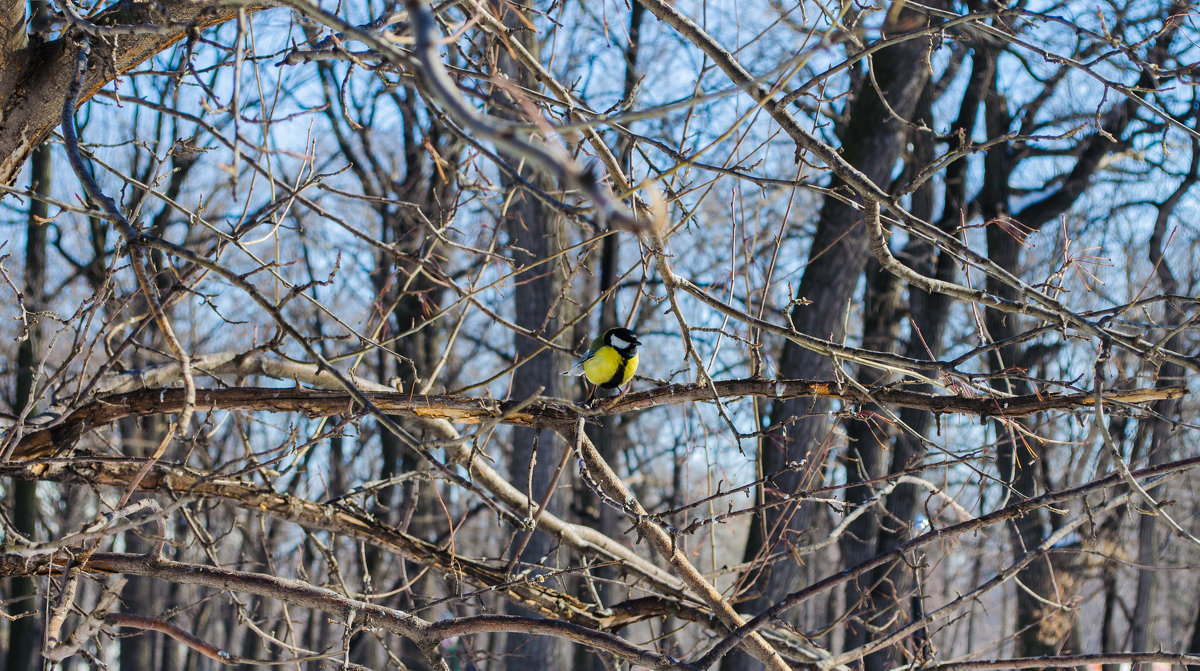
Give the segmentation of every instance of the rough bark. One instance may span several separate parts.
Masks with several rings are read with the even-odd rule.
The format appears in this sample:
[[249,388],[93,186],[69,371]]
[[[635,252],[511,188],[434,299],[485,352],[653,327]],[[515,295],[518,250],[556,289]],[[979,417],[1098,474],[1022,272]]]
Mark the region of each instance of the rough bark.
[[[892,615],[906,604],[903,598],[912,582],[912,571],[908,566],[895,564],[879,567],[858,583],[864,586],[861,620],[870,623],[890,623],[892,628],[906,624],[904,613],[895,619]],[[903,353],[908,357],[941,356],[950,300],[946,295],[929,293],[909,287],[909,315],[913,329]],[[882,518],[888,520],[874,531],[870,548],[875,553],[887,553],[909,538],[922,493],[915,485],[899,484],[887,498]],[[933,422],[933,414],[906,407],[899,410],[900,422],[912,430],[898,432],[891,447],[889,473],[900,473],[923,461],[927,447],[921,438],[928,432]],[[985,49],[974,54],[970,76],[959,107],[959,113],[951,129],[950,136],[969,137],[974,128],[986,86],[995,67],[994,54]],[[967,162],[959,159],[946,167],[943,211],[937,223],[942,230],[953,230],[965,215]],[[919,272],[947,282],[954,277],[956,270],[953,257],[919,241],[912,241],[903,251],[906,263]],[[919,171],[933,160],[933,140],[927,131],[917,130],[913,132],[914,158],[911,172]],[[902,661],[896,649],[887,649],[868,656],[864,661],[864,668],[871,671],[894,666]],[[932,213],[932,183],[928,182],[914,193],[912,211],[915,216],[929,218]],[[932,82],[920,101],[921,118],[932,118]],[[845,649],[871,641],[870,630],[862,628],[862,635],[843,644]],[[843,566],[852,567],[859,558],[843,552]],[[931,392],[926,384],[915,389]]]
[[[24,279],[24,307],[27,312],[28,330],[18,349],[15,406],[19,411],[36,401],[37,370],[44,346],[41,311],[46,310],[46,270],[48,205],[43,201],[31,199],[27,222]],[[38,655],[41,639],[39,619],[35,614],[11,621],[5,669],[31,669],[39,666]],[[12,484],[12,522],[17,531],[28,538],[36,538],[37,520],[40,514],[36,493],[37,482],[17,481]],[[31,612],[36,614],[39,609],[34,582],[29,578],[14,578],[10,581],[6,611],[16,613]],[[51,147],[42,144],[33,154],[31,175],[32,191],[41,194],[50,194],[51,166]]]
[[[908,132],[905,120],[911,117],[929,72],[921,61],[929,42],[914,39],[881,51],[870,63],[878,88],[865,80],[847,110],[848,123],[839,130],[843,157],[876,184],[887,184]],[[810,255],[796,296],[813,302],[809,305],[797,305],[789,315],[798,331],[839,341],[851,297],[870,253],[858,212],[839,198],[830,196],[824,199]],[[777,473],[786,463],[809,459],[812,470],[821,468],[821,455],[831,441],[827,402],[784,401],[772,404],[769,417],[774,427],[794,417],[805,417],[765,437],[759,444],[760,469],[763,474]],[[790,506],[775,507],[754,519],[744,558],[748,561],[786,551],[786,543],[805,543],[815,510],[810,504],[794,509]],[[745,610],[760,611],[797,586],[803,567],[787,558],[759,570],[753,577]],[[784,345],[779,362],[779,377],[830,375],[833,364],[824,356],[788,342]],[[770,486],[785,496],[802,490],[810,473],[792,470],[774,479]],[[728,657],[722,667],[727,671],[756,668],[752,659],[740,654]],[[901,20],[924,20],[905,10]],[[838,190],[845,185],[836,177],[830,187]]]
[[[45,101],[64,101],[72,78],[79,49],[73,30],[67,30],[65,36],[48,42],[34,41],[23,43],[24,35],[15,37],[7,21],[0,29],[4,43],[0,45],[0,184],[11,185],[35,147],[47,138],[60,121],[62,105]],[[275,4],[270,2],[252,2],[245,5],[223,5],[180,0],[169,0],[159,4],[164,13],[175,23],[159,31],[93,40],[88,69],[78,103],[86,101],[108,82],[185,37],[191,28],[201,29],[224,22],[234,17],[239,10],[257,11]],[[120,3],[91,19],[99,25],[139,24],[145,20],[142,3]],[[5,0],[6,4],[18,8],[22,3]],[[12,16],[7,10],[3,16]]]
[[[0,0],[0,92],[11,91],[20,72],[20,56],[28,45],[28,36],[26,32],[25,0]],[[4,120],[2,104],[0,107],[0,126]],[[0,94],[0,102],[8,97]]]
[[[547,494],[561,451],[568,448],[550,430],[516,426],[512,432],[509,465],[512,481],[527,492],[534,501],[542,501]],[[508,230],[514,247],[526,251],[514,254],[520,265],[537,262],[560,248],[561,221],[532,198],[517,196],[521,202],[515,204],[510,215]],[[538,395],[560,396],[559,372],[565,368],[565,362],[549,350],[534,354],[542,346],[535,338],[517,336],[514,346],[516,359],[528,361],[514,372],[511,395],[518,400]],[[563,274],[552,271],[523,284],[519,293],[515,322],[521,328],[535,334],[552,337],[559,327],[560,319],[550,317],[563,285]],[[526,671],[530,664],[545,665],[549,668],[567,668],[566,646],[560,641],[546,637],[527,637],[510,634],[508,638],[508,655],[507,668],[511,671]],[[520,556],[522,564],[552,564],[557,542],[543,531],[533,533]],[[552,498],[546,509],[560,514],[564,509],[563,497]]]
[[[1049,620],[1053,615],[1036,595],[1054,599],[1050,565],[1045,557],[1035,561],[1017,576],[1027,590],[1016,590],[1016,654],[1024,656],[1050,655],[1056,652],[1060,637]],[[1029,450],[1017,430],[997,421],[994,425],[997,436],[997,463],[1002,481],[1008,484],[1011,495],[1023,498],[1036,496],[1038,481],[1034,462],[1038,457]],[[1010,149],[1002,145],[988,150],[985,156],[985,182],[981,194],[981,209],[985,221],[999,221],[1008,215],[1009,178],[1014,167]],[[1037,545],[1046,534],[1049,524],[1043,511],[1010,522],[1008,528],[1013,555],[1018,558]],[[1011,271],[1018,270],[1021,246],[1011,231],[1001,225],[992,225],[987,228],[988,257],[998,265]],[[1006,132],[1011,123],[1006,100],[999,94],[994,71],[985,112],[988,134]],[[1002,341],[1017,334],[1021,328],[1014,317],[989,309],[984,315],[988,336],[992,341]],[[991,367],[998,373],[1007,369],[1020,359],[1020,346],[1000,347],[991,354]],[[998,378],[995,383],[1015,394],[1029,389],[1019,374],[1010,377]],[[988,277],[987,289],[1005,298],[1016,297],[1013,289]]]
[[[562,293],[566,283],[566,271],[561,258],[524,275],[514,296],[514,323],[523,331],[513,341],[515,360],[525,362],[513,372],[510,396],[518,402],[539,395],[560,397],[564,379],[559,373],[568,367],[565,358],[545,348],[537,338],[555,339],[561,328]],[[508,180],[507,188],[516,190],[504,221],[516,268],[544,261],[565,247],[565,224],[558,214],[512,180]],[[562,451],[568,448],[551,430],[532,427],[515,427],[511,435],[512,443],[508,458],[511,481],[538,503],[548,494]],[[510,634],[507,638],[505,667],[511,671],[527,671],[531,664],[549,668],[568,668],[571,658],[568,645],[558,639]],[[520,551],[517,571],[536,565],[554,566],[558,542],[543,531],[536,531],[528,536],[523,550],[518,547],[525,534],[517,532],[518,543],[509,551]],[[505,22],[528,52],[537,58],[541,52],[538,38],[516,14],[530,5],[522,3],[506,15]],[[539,85],[528,69],[519,67],[501,48],[500,71],[527,89],[537,90]],[[554,179],[537,171],[522,169],[522,176],[541,190],[554,189]],[[550,497],[547,509],[558,514],[566,510],[565,497]],[[508,156],[513,166],[522,164],[521,157]]]

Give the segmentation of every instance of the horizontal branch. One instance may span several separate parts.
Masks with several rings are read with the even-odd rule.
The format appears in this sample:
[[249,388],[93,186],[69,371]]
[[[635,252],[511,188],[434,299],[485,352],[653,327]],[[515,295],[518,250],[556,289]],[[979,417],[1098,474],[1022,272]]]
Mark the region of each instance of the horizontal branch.
[[[664,405],[713,400],[713,388],[699,384],[674,384],[625,395],[618,402],[589,407],[558,400],[541,400],[531,403],[442,395],[418,395],[399,392],[362,392],[383,413],[413,419],[438,419],[467,424],[490,422],[551,427],[573,422],[581,415],[594,416],[640,411]],[[998,398],[975,398],[958,395],[935,395],[891,388],[864,391],[824,381],[743,379],[715,381],[716,394],[723,399],[751,396],[779,399],[824,398],[855,404],[874,402],[941,413],[1004,417],[1022,416],[1043,411],[1091,408],[1094,395],[1045,393]],[[71,448],[86,432],[120,419],[181,412],[185,405],[183,388],[157,388],[103,396],[76,409],[41,429],[28,429],[14,453],[16,460],[36,458]],[[196,390],[196,411],[243,410],[267,412],[302,412],[314,417],[362,411],[361,406],[346,391],[251,387]],[[1117,406],[1180,398],[1187,392],[1181,387],[1110,390],[1104,400]]]
[[[337,388],[347,383],[360,392],[390,392],[392,388],[369,379],[321,365],[282,360],[266,351],[258,350],[244,353],[220,352],[194,356],[191,362],[194,368],[212,376],[225,375],[241,379],[263,376],[322,389]],[[488,491],[506,512],[522,518],[535,512],[537,503],[530,500],[526,491],[513,485],[484,459],[477,459],[469,440],[465,442],[450,421],[434,417],[422,417],[411,420],[436,442],[416,445],[426,457],[435,446],[445,448],[447,461],[470,465],[472,486],[476,485]],[[629,544],[617,541],[585,525],[569,523],[547,510],[536,515],[537,527],[589,556],[593,554],[620,563],[623,568],[643,576],[661,589],[668,599],[684,591],[684,584],[657,565],[639,556]],[[179,362],[172,361],[107,376],[96,386],[113,394],[130,392],[147,387],[166,386],[178,380],[181,373]],[[68,414],[40,427],[47,430],[58,427]],[[471,490],[485,499],[483,491]],[[464,481],[454,481],[461,486]]]
[[[930,394],[891,388],[870,389],[866,391],[828,381],[752,379],[714,381],[716,392],[723,399],[752,396],[776,399],[813,398],[833,399],[852,404],[877,403],[940,413],[1003,417],[1023,416],[1044,411],[1089,408],[1095,402],[1091,393],[1066,394],[1048,393],[1022,395],[1003,398],[991,398]],[[711,388],[703,384],[673,384],[641,392],[627,394],[619,403],[603,407],[604,414],[617,414],[688,401],[701,402],[713,399]],[[1139,404],[1165,399],[1181,398],[1188,391],[1183,387],[1111,390],[1104,395],[1106,403]]]

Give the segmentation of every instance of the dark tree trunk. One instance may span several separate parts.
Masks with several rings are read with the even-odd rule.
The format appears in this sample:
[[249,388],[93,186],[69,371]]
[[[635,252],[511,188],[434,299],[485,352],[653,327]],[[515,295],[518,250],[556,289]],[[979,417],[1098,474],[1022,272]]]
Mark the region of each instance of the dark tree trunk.
[[[613,292],[602,302],[597,334],[611,327],[624,324],[623,314],[618,311],[618,296],[615,290],[619,280],[620,235],[608,235],[603,240],[600,254],[599,293]],[[601,502],[581,483],[577,483],[575,501],[587,502],[581,512],[584,523],[609,537],[616,538],[620,533],[620,518],[617,511]],[[628,438],[617,415],[606,415],[600,419],[599,427],[589,433],[598,452],[607,463],[617,467]],[[624,53],[626,64],[624,95],[627,100],[634,94],[639,76],[638,61],[641,28],[646,8],[636,0],[631,3],[628,43]],[[600,599],[602,607],[608,608],[621,597],[612,581],[617,575],[612,567],[602,567],[591,571],[596,579],[593,586]],[[595,651],[584,646],[577,646],[573,666],[579,671],[608,671],[609,667]],[[627,166],[632,156],[633,140],[623,135],[619,147],[620,165]]]
[[[1137,562],[1139,566],[1134,611],[1130,625],[1130,650],[1145,651],[1159,648],[1161,644],[1153,636],[1153,616],[1161,610],[1156,604],[1157,563],[1159,559],[1158,517],[1154,515],[1140,515],[1138,521],[1138,543]],[[1169,220],[1184,197],[1200,178],[1200,142],[1193,138],[1189,171],[1175,191],[1159,204],[1154,230],[1149,241],[1149,259],[1165,294],[1177,294],[1180,284],[1163,252]],[[1139,421],[1139,430],[1148,425],[1149,435],[1146,459],[1147,465],[1159,465],[1171,458],[1175,435],[1179,427],[1172,420],[1181,416],[1179,400],[1157,401],[1149,418]],[[1185,383],[1185,370],[1177,364],[1165,363],[1157,372],[1155,385],[1160,388]],[[1179,310],[1171,303],[1166,303],[1164,319],[1168,323],[1179,318]],[[1186,344],[1177,335],[1168,340],[1166,347],[1177,350]],[[1162,492],[1161,486],[1146,491],[1157,502]]]
[[[1051,621],[1056,618],[1041,598],[1056,601],[1052,569],[1046,557],[1039,557],[1016,576],[1025,588],[1016,590],[1016,624],[1017,656],[1056,655],[1061,637]],[[1037,460],[1047,456],[1032,452],[1020,431],[1027,426],[1013,427],[1003,422],[994,422],[997,438],[996,459],[1002,483],[1007,483],[1012,497],[1026,498],[1038,495]],[[1050,529],[1044,511],[1038,510],[1013,520],[1008,527],[1014,557],[1021,557],[1040,544]],[[991,221],[1005,216],[1008,163],[1004,147],[987,152],[988,178],[994,186],[997,199],[984,202],[984,217]],[[1018,269],[1020,244],[1010,231],[1001,225],[992,225],[987,228],[988,256],[1000,267],[1013,271]],[[1001,341],[1016,335],[1020,328],[1015,316],[989,310],[985,314],[985,324],[991,341]],[[1006,346],[993,351],[991,368],[998,373],[1016,365],[1022,352],[1018,346]],[[1009,377],[997,378],[993,383],[1008,393],[1027,393],[1031,390],[1019,374]],[[997,99],[990,103],[988,113],[989,125],[1008,127],[1004,100]],[[987,291],[1005,298],[1016,299],[1015,290],[988,277]]]
[[[375,356],[375,377],[380,380],[392,380],[404,392],[419,393],[434,374],[439,351],[439,334],[436,328],[417,328],[438,309],[444,290],[420,270],[428,258],[436,258],[437,237],[429,235],[429,222],[438,227],[457,193],[456,173],[451,171],[447,180],[433,163],[425,142],[441,160],[455,166],[459,148],[458,140],[424,119],[419,107],[420,95],[411,86],[378,94],[395,105],[401,125],[403,180],[396,181],[394,164],[378,160],[371,146],[378,140],[369,122],[372,105],[356,108],[358,123],[351,123],[342,112],[341,77],[329,63],[319,63],[318,68],[327,103],[325,113],[343,154],[354,159],[349,168],[366,194],[376,197],[381,241],[400,253],[377,251],[371,279],[381,326],[380,339],[389,342]],[[421,537],[436,537],[445,525],[438,511],[435,484],[413,477],[398,485],[379,488],[374,497],[374,509],[379,518]],[[372,590],[400,589],[396,605],[406,611],[423,605],[422,601],[440,596],[436,578],[419,564],[403,561],[392,570],[385,554],[370,545],[365,549],[364,578],[370,576]],[[386,481],[400,475],[428,470],[428,462],[396,436],[386,431],[380,433],[380,480]],[[358,636],[351,645],[351,660],[366,665],[383,664],[378,646],[372,637]],[[427,660],[412,643],[403,639],[398,645],[398,657],[411,669],[428,669]],[[395,580],[395,586],[377,584],[381,580]],[[419,216],[415,214],[412,204],[419,204]]]
[[[1016,590],[1016,655],[1035,656],[1056,654],[1071,627],[1042,600],[1059,601],[1048,557],[1039,557],[1016,576],[1025,588]],[[1021,244],[1013,231],[1001,223],[1008,215],[1009,178],[1013,168],[1011,149],[1004,144],[988,149],[985,158],[985,177],[980,201],[984,220],[993,223],[987,227],[988,257],[999,266],[1013,272],[1019,271]],[[1001,481],[1008,484],[1010,496],[1022,499],[1037,495],[1039,482],[1036,461],[1048,456],[1033,452],[1020,431],[1027,425],[1011,426],[1003,422],[994,422],[997,438],[996,459]],[[1019,559],[1042,542],[1050,528],[1045,512],[1040,510],[1013,520],[1008,527],[1013,556]],[[988,133],[1003,134],[1011,124],[1007,103],[998,92],[994,70],[985,112]],[[1016,316],[988,309],[985,314],[986,335],[993,341],[1002,341],[1017,334],[1021,327]],[[1011,345],[994,350],[991,355],[992,370],[998,374],[1016,366],[1021,357],[1021,347]],[[1024,393],[1032,391],[1018,370],[1013,375],[998,377],[992,382],[1005,392]],[[1017,298],[1016,290],[988,276],[987,290],[994,295],[1012,300]]]
[[[1024,588],[1016,591],[1017,656],[1033,656],[1078,652],[1079,640],[1072,614],[1046,605],[1041,598],[1057,602],[1070,595],[1071,575],[1054,575],[1055,566],[1045,557],[1040,557],[1017,576]],[[1106,156],[1127,146],[1125,135],[1136,109],[1134,100],[1128,99],[1111,107],[1099,120],[1103,130],[1085,137],[1074,149],[1075,163],[1056,181],[1057,187],[1016,214],[1015,220],[1030,230],[1039,229],[1071,208],[1093,179]],[[988,257],[1000,266],[1014,272],[1019,270],[1021,245],[1002,221],[1008,214],[1012,189],[1010,178],[1017,160],[1014,148],[1003,143],[989,148],[985,155],[984,185],[980,197],[981,211],[987,226]],[[1034,460],[1047,458],[1030,452],[1030,446],[1006,425],[997,422],[998,441],[997,458],[1001,478],[1010,485],[1013,496],[1031,496],[1037,494],[1038,482]],[[1043,540],[1055,521],[1041,511],[1015,520],[1009,528],[1014,557],[1020,557]],[[993,76],[985,114],[988,137],[999,137],[1010,130],[1013,121]],[[1017,316],[987,310],[985,320],[989,338],[998,342],[1020,332]],[[1016,365],[1027,365],[1018,346],[1007,346],[992,352],[992,368],[996,374]],[[1167,55],[1178,25],[1168,24],[1156,37],[1146,61],[1160,64]],[[1145,614],[1154,582],[1152,572],[1143,571],[1138,584],[1139,607]],[[989,276],[986,290],[1003,298],[1016,299],[1016,290]],[[1030,391],[1019,370],[1009,377],[997,378],[992,384],[1008,383],[1011,391]],[[1146,626],[1130,623],[1134,650],[1138,650],[1137,639],[1148,640],[1148,614],[1140,618]],[[1139,530],[1140,556],[1154,546],[1153,528]],[[1139,80],[1139,85],[1151,89],[1157,82],[1148,68]],[[1178,12],[1183,6],[1177,3],[1163,8],[1165,16]],[[1156,438],[1164,438],[1170,423],[1152,430]],[[1164,450],[1151,449],[1152,458],[1165,459]],[[1174,369],[1164,367],[1160,375],[1171,376]]]
[[[1195,655],[1200,654],[1200,600],[1197,600],[1197,607],[1190,639],[1189,644],[1187,649],[1190,654]],[[1190,671],[1200,671],[1200,665],[1188,665],[1186,668]]]
[[[875,183],[887,185],[908,133],[906,123],[894,115],[910,119],[929,74],[921,59],[929,44],[922,40],[910,40],[882,51],[873,59],[874,77],[888,101],[881,100],[875,87],[864,79],[848,109],[848,122],[839,131],[843,156]],[[848,306],[870,254],[858,211],[836,196],[824,199],[809,258],[796,296],[813,301],[810,305],[797,305],[789,315],[798,331],[823,338],[841,339]],[[798,416],[802,417],[762,438],[758,446],[761,472],[765,475],[777,474],[787,463],[809,460],[809,471],[790,471],[779,475],[758,492],[761,504],[769,488],[787,497],[804,489],[814,472],[819,472],[832,441],[831,425],[826,418],[832,404],[825,401],[792,400],[772,404],[769,415],[773,427]],[[750,563],[786,551],[786,544],[806,544],[814,539],[810,536],[815,510],[811,505],[775,506],[754,518],[744,557]],[[749,600],[738,608],[753,613],[761,611],[798,586],[804,568],[788,558],[765,565],[757,563],[750,578]],[[826,357],[788,342],[784,344],[778,367],[781,378],[828,378],[834,364]],[[760,668],[760,664],[742,653],[728,655],[721,667],[726,671]],[[906,10],[900,14],[900,20],[923,20]],[[843,184],[836,178],[830,187],[840,190]]]
[[[517,427],[512,430],[509,463],[512,480],[518,487],[525,488],[534,502],[541,502],[546,496],[562,450],[567,449],[552,431],[526,427]],[[518,194],[508,217],[508,230],[513,246],[524,252],[514,252],[514,260],[520,265],[526,265],[548,257],[561,248],[561,220],[530,197]],[[517,335],[514,345],[516,359],[526,362],[513,373],[511,397],[520,400],[537,395],[560,396],[559,381],[566,362],[547,349],[534,355],[542,346],[535,338]],[[551,315],[563,287],[563,273],[556,271],[539,271],[540,275],[522,284],[515,320],[518,328],[551,339],[559,329],[561,321]],[[567,644],[559,638],[510,634],[508,638],[506,667],[511,671],[526,671],[532,665],[548,668],[568,668]],[[521,563],[553,565],[557,542],[553,537],[539,531],[531,535],[520,556]],[[550,498],[549,509],[559,515],[565,508],[563,497]]]
[[[1106,565],[1103,582],[1104,592],[1104,599],[1101,634],[1101,652],[1106,653],[1116,652],[1120,649],[1116,637],[1113,625],[1119,599],[1117,588],[1116,573],[1113,567]],[[1103,671],[1119,671],[1121,665],[1115,664],[1107,664],[1103,666]],[[1193,655],[1199,641],[1195,638],[1200,629],[1195,629],[1193,633],[1193,643],[1191,648]]]
[[[515,360],[525,362],[514,371],[510,394],[513,399],[522,400],[537,395],[562,396],[561,371],[567,368],[568,360],[544,347],[538,339],[555,340],[566,321],[561,313],[566,304],[562,299],[567,277],[561,258],[525,274],[514,297],[514,321],[522,333],[517,333],[513,341]],[[512,259],[518,268],[549,259],[565,247],[565,226],[560,216],[517,184],[515,180],[509,180],[505,187],[517,190],[506,213],[505,226],[512,249]],[[518,488],[525,489],[535,503],[545,500],[563,450],[568,449],[553,431],[526,427],[513,427],[508,458],[511,480]],[[572,657],[568,644],[556,637],[509,634],[507,638],[505,667],[511,671],[527,671],[530,667],[554,669],[569,667]],[[557,540],[542,532],[536,531],[529,536],[519,556],[520,568],[533,564],[554,565]],[[514,35],[536,59],[540,53],[540,45],[535,34],[511,11],[505,15],[505,24],[515,31]],[[518,68],[505,49],[500,49],[500,70],[524,87],[536,91],[539,85],[527,68]],[[521,174],[539,189],[554,189],[553,179],[527,168]],[[566,498],[560,496],[549,499],[549,510],[557,515],[566,511]],[[521,157],[505,156],[513,167],[522,164]],[[520,542],[526,536],[519,530],[514,536]],[[530,614],[517,607],[513,613]],[[512,109],[521,109],[514,99]]]
[[[26,230],[26,246],[23,293],[28,319],[28,332],[18,348],[15,399],[15,407],[19,412],[35,400],[35,385],[39,358],[43,355],[43,332],[39,312],[44,311],[46,304],[47,202],[31,198]],[[4,608],[8,613],[31,612],[35,614],[14,620],[9,628],[9,645],[6,655],[5,669],[32,669],[40,666],[38,651],[42,642],[35,586],[32,578],[14,578],[9,580],[9,601]],[[17,480],[12,482],[12,521],[16,530],[29,539],[35,538],[39,513],[35,481]],[[32,191],[50,196],[51,165],[51,147],[43,144],[34,151],[31,163]]]
[[[915,358],[941,356],[950,301],[946,295],[928,293],[909,287],[909,310],[913,331],[905,345],[904,355]],[[906,566],[894,564],[878,567],[859,583],[871,586],[863,597],[862,618],[865,622],[891,622],[889,629],[905,625],[907,621],[903,614],[893,617],[905,604],[904,596],[912,582],[912,570]],[[886,499],[884,516],[889,522],[878,529],[874,549],[876,553],[888,552],[909,538],[922,493],[914,484],[899,484]],[[891,451],[888,473],[900,473],[922,462],[926,451],[922,437],[928,433],[933,421],[931,413],[906,408],[899,411],[900,422],[911,430],[898,432]],[[986,51],[976,53],[972,61],[972,71],[960,104],[958,117],[951,129],[951,136],[969,136],[974,128],[985,90],[995,68],[994,55]],[[949,232],[958,226],[966,208],[966,161],[960,160],[946,166],[943,210],[937,226]],[[921,273],[948,281],[955,276],[955,262],[951,255],[938,252],[933,246],[914,239],[903,251],[901,256],[908,265]],[[918,129],[913,132],[914,160],[908,172],[916,173],[932,162],[934,154],[933,139],[928,132]],[[932,183],[926,181],[913,195],[912,214],[922,218],[931,218],[933,210]],[[893,647],[868,655],[864,660],[864,668],[871,671],[892,667],[902,662]],[[932,119],[933,86],[930,82],[920,102],[918,118]],[[863,557],[843,554],[844,567],[851,568]],[[867,643],[876,636],[867,635],[848,641],[845,650],[856,644]],[[932,392],[927,385],[916,388]],[[915,606],[910,617],[917,617]]]
[[[860,409],[863,418],[846,426],[847,445],[840,459],[844,466],[847,485],[845,495],[849,511],[870,503],[880,484],[874,481],[884,474],[890,432],[886,423],[871,421],[881,410],[875,404],[864,404]],[[891,274],[887,273],[873,259],[868,262],[866,288],[864,292],[864,347],[871,350],[895,351],[900,312],[899,297],[900,285]],[[867,572],[845,586],[845,609],[849,613],[842,648],[848,650],[861,646],[883,623],[876,616],[889,617],[892,609],[885,604],[874,604],[874,574]],[[870,509],[851,523],[838,543],[844,567],[854,567],[875,555],[882,518],[872,504]],[[875,369],[862,369],[858,380],[868,387],[886,382]]]

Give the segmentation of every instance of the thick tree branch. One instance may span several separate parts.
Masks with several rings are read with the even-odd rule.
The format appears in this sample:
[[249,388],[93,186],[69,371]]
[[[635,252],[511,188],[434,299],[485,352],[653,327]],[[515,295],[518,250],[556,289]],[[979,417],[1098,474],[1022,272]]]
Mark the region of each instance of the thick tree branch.
[[[387,414],[418,420],[439,420],[467,424],[486,422],[533,426],[554,426],[573,423],[579,416],[599,416],[646,410],[661,406],[712,400],[712,388],[704,384],[677,384],[629,394],[614,403],[594,408],[561,401],[538,400],[531,403],[444,395],[422,396],[399,392],[361,392],[378,410]],[[848,404],[880,403],[950,414],[964,414],[982,417],[1016,417],[1044,411],[1092,408],[1093,393],[1063,394],[1046,393],[996,398],[975,398],[959,395],[935,395],[889,388],[862,390],[828,381],[748,379],[715,381],[713,386],[721,399],[751,396],[779,399],[804,398],[836,399]],[[123,418],[178,413],[186,407],[184,389],[156,388],[105,396],[82,406],[38,429],[28,430],[12,454],[15,460],[36,458],[72,447],[86,432]],[[362,411],[355,397],[346,391],[244,387],[227,389],[196,389],[196,411],[239,410],[274,412],[302,412],[315,417]],[[1183,397],[1187,391],[1181,387],[1107,391],[1104,401],[1122,406]]]
[[[45,101],[64,100],[73,78],[79,47],[71,37],[71,30],[66,35],[45,43],[32,43],[9,53],[6,60],[2,50],[15,42],[6,39],[0,47],[0,185],[12,185],[20,169],[35,147],[45,140],[59,123],[61,109]],[[190,29],[202,29],[234,18],[239,10],[253,12],[275,5],[269,1],[254,1],[227,5],[179,0],[167,0],[157,4],[171,21],[157,31],[147,31],[95,40],[78,102],[83,103],[110,81],[186,36]],[[144,23],[145,3],[119,3],[91,19],[94,24],[109,27]],[[25,3],[4,1],[19,8]],[[11,15],[4,11],[5,24]]]

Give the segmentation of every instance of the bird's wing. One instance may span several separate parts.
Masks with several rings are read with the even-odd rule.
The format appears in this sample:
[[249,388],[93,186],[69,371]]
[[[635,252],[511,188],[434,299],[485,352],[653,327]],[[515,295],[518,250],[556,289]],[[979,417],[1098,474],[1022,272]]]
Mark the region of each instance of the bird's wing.
[[603,345],[603,337],[593,340],[588,349],[580,358],[572,368],[562,373],[562,375],[574,375],[576,376],[584,374],[584,364],[595,356],[597,352]]

